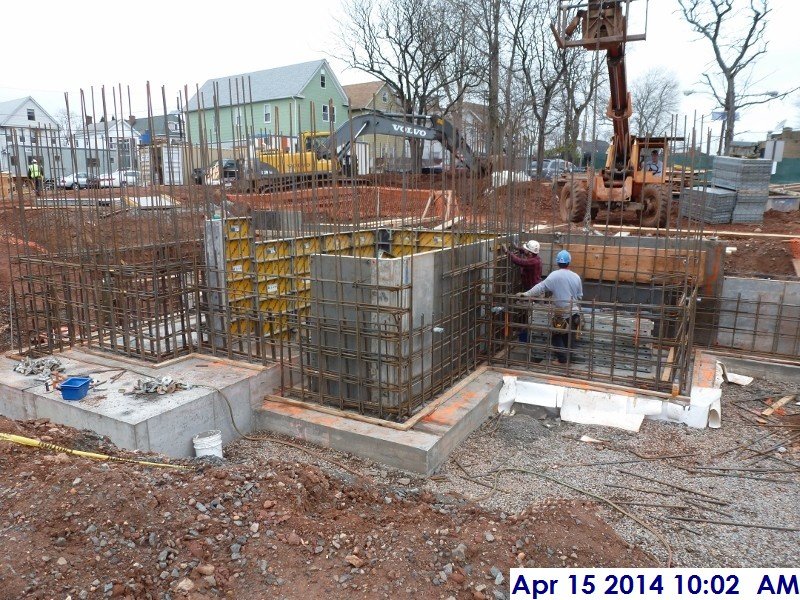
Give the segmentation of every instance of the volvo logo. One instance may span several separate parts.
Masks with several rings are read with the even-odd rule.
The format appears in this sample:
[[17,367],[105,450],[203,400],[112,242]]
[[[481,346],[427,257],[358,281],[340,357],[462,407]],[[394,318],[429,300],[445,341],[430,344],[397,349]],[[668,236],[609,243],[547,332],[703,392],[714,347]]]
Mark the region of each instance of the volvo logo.
[[393,123],[392,127],[394,131],[400,133],[413,137],[419,137],[423,138],[427,136],[427,131],[428,130],[411,126],[405,126],[394,124]]

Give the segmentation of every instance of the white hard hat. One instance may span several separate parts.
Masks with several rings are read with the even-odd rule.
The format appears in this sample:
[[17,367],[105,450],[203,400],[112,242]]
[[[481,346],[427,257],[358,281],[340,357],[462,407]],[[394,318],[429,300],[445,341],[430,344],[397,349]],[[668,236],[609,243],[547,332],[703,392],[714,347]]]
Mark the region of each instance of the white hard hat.
[[32,163],[35,164],[37,163],[37,159],[32,159]]
[[534,240],[529,240],[523,244],[523,248],[529,252],[533,254],[538,254],[540,250],[540,243]]

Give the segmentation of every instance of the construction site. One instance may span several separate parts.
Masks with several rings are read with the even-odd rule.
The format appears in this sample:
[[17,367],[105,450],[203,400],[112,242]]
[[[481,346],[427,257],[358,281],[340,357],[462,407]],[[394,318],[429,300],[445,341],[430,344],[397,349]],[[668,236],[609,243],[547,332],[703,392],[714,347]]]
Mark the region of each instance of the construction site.
[[[253,84],[242,77],[180,93],[177,111],[196,125],[180,143],[147,150],[150,170],[124,186],[36,186],[21,167],[2,174],[0,291],[7,300],[0,325],[4,354],[0,360],[0,543],[7,549],[0,568],[1,598],[389,598],[509,598],[510,567],[795,567],[800,527],[800,189],[770,184],[771,160],[717,156],[708,164],[713,132],[703,117],[673,115],[668,130],[657,137],[632,131],[624,62],[626,44],[644,39],[625,26],[629,2],[560,2],[553,21],[554,45],[589,54],[609,73],[608,121],[613,141],[589,166],[544,179],[530,169],[530,149],[509,132],[501,155],[475,150],[458,116],[406,115],[373,109],[306,132],[295,109],[254,116]],[[131,90],[121,87],[85,90],[66,104],[109,132],[129,119]],[[522,248],[537,250],[543,283],[566,268],[581,278],[582,294],[568,299],[533,293],[518,260]],[[147,85],[148,127],[154,132],[158,112],[174,100]],[[443,153],[439,168],[415,169],[416,152],[434,143]],[[411,168],[377,168],[389,143],[402,148],[393,161]],[[288,135],[265,130],[260,121],[288,124]],[[56,164],[55,151],[41,148],[39,163]],[[81,169],[72,135],[73,172]],[[649,170],[651,154],[664,166]]]

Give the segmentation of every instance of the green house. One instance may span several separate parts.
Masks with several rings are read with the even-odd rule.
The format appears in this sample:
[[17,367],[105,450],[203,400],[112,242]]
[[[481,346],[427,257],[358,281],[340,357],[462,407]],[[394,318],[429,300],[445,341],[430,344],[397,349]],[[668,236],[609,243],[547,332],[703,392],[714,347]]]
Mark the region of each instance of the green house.
[[271,139],[296,140],[300,132],[315,131],[326,132],[332,127],[336,129],[348,119],[348,99],[342,87],[326,60],[319,60],[254,72],[222,77],[206,81],[196,94],[188,101],[186,115],[188,140],[193,144],[221,146],[227,148],[245,145],[253,138]]

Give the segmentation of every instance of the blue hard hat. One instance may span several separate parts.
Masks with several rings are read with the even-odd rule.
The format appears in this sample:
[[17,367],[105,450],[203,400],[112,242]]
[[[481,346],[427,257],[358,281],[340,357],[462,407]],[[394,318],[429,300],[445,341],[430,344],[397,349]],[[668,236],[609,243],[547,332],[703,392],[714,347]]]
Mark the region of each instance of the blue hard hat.
[[571,263],[571,257],[570,253],[566,250],[562,250],[557,253],[556,259],[556,263],[560,265],[566,265]]

